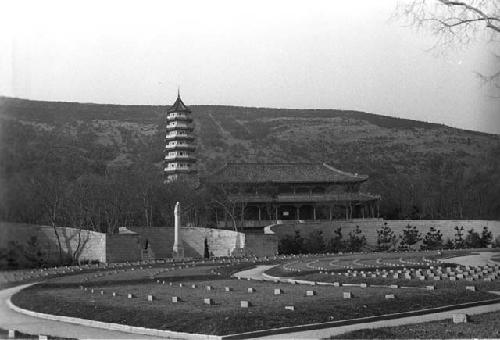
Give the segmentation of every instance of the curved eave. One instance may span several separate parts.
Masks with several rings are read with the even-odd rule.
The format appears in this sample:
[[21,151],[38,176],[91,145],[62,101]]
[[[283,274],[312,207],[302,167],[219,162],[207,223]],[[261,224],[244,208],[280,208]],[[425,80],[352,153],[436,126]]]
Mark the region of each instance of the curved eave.
[[193,136],[181,135],[177,135],[175,136],[166,136],[165,140],[187,140],[194,141],[195,139],[195,137]]
[[192,111],[188,108],[187,107],[181,108],[173,107],[167,110],[168,115],[170,113],[192,113]]
[[164,169],[164,173],[165,171],[167,174],[186,173],[195,173],[198,171],[194,169]]
[[193,118],[184,116],[168,117],[167,115],[167,121],[175,121],[192,122],[193,120]]
[[163,159],[168,163],[176,163],[180,162],[189,163],[193,163],[197,162],[197,159],[193,158],[188,158],[184,157],[180,156],[182,157],[166,158]]
[[229,180],[222,178],[207,178],[207,182],[211,183],[222,184],[264,184],[268,183],[273,184],[302,184],[307,185],[328,183],[329,184],[343,184],[360,183],[365,182],[368,178],[368,176],[358,176],[357,178],[326,181],[328,180],[314,181],[261,181],[257,180],[253,181],[249,180]]
[[195,151],[196,147],[195,146],[177,145],[175,146],[166,146],[165,149],[167,151],[186,150],[187,151]]
[[166,131],[180,130],[187,131],[193,131],[194,129],[194,127],[192,126],[167,126],[166,129]]

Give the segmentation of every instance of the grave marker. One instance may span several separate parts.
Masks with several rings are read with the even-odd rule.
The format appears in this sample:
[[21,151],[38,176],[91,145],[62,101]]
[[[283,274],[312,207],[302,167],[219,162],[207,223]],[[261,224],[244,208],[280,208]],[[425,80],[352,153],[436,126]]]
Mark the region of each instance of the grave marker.
[[351,292],[343,292],[343,298],[346,299],[351,299],[353,297]]
[[453,323],[457,324],[458,323],[467,323],[468,321],[468,315],[466,314],[459,313],[457,314],[453,314]]
[[295,311],[293,310],[295,310],[295,306],[291,305],[287,305],[289,306],[285,306],[285,310]]
[[306,296],[312,296],[316,295],[316,291],[312,290],[308,290],[307,292],[306,290]]
[[213,299],[209,298],[204,298],[204,304],[211,305],[215,304],[214,303]]
[[179,297],[175,296],[172,297],[172,302],[175,303],[181,302],[181,299]]
[[251,305],[249,301],[240,301],[240,307],[243,308],[249,308]]
[[466,287],[466,291],[474,291],[472,292],[476,291],[476,287],[474,286],[466,286],[465,289]]
[[255,291],[255,289],[251,287],[247,289],[248,293],[254,293]]
[[283,294],[283,291],[282,290],[278,288],[279,289],[274,289],[274,295],[279,295]]
[[393,294],[386,294],[385,297],[385,299],[395,299],[395,295]]
[[147,298],[148,301],[151,302],[155,299],[154,298],[153,295],[148,295]]

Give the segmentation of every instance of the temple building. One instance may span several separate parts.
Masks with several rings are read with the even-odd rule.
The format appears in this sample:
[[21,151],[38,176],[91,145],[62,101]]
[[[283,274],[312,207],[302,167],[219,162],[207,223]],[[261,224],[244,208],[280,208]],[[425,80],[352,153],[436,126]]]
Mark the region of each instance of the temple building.
[[337,169],[325,163],[229,163],[207,178],[208,182],[223,189],[231,206],[232,212],[221,208],[215,209],[215,220],[218,227],[228,227],[228,213],[235,221],[242,221],[239,226],[245,228],[260,227],[285,220],[308,221],[362,218],[371,218],[378,217],[378,212],[380,196],[361,192],[361,185],[367,180],[368,176],[349,173]]
[[187,180],[191,181],[193,178],[197,177],[196,160],[194,153],[196,149],[195,138],[193,134],[194,127],[190,109],[182,101],[179,92],[176,101],[167,111],[166,139],[164,163],[165,163],[164,172],[166,182],[172,182],[178,180]]

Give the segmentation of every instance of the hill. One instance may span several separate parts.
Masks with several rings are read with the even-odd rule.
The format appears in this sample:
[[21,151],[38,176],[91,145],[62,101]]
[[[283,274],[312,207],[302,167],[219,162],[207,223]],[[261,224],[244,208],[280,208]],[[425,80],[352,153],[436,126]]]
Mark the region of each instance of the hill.
[[[500,136],[448,127],[444,125],[384,116],[357,111],[331,110],[301,110],[195,105],[192,108],[198,137],[200,166],[205,174],[229,161],[295,162],[322,161],[344,170],[370,175],[365,191],[382,194],[382,213],[387,218],[500,218]],[[163,155],[165,106],[115,105],[57,102],[46,102],[0,97],[2,176],[4,181],[20,174],[28,175],[36,170],[40,164],[50,162],[55,157],[59,160],[64,159],[64,172],[78,177],[85,173],[103,174],[114,168],[146,166],[154,163],[160,170]]]

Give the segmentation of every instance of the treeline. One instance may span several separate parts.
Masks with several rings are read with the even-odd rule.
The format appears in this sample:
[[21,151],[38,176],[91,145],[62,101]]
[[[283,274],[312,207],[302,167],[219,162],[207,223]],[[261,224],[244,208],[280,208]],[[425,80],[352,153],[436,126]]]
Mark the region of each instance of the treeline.
[[396,170],[393,165],[372,164],[373,172],[367,185],[370,191],[380,193],[382,197],[381,206],[381,215],[386,219],[500,219],[500,147],[496,146],[484,153],[478,160],[475,166],[471,167],[460,157],[453,157],[443,154],[429,154],[424,164],[417,164],[408,159],[404,169],[400,171]]
[[367,245],[366,238],[359,226],[344,236],[341,226],[335,229],[331,238],[325,238],[321,230],[315,230],[309,233],[304,238],[298,230],[292,235],[288,235],[280,239],[278,246],[278,252],[281,254],[307,254],[353,252],[366,251],[394,251],[415,250],[419,249],[424,250],[455,249],[496,247],[500,247],[500,236],[493,240],[492,233],[485,226],[479,233],[472,229],[465,232],[463,227],[455,227],[456,232],[453,239],[448,239],[444,240],[440,230],[432,227],[424,234],[414,226],[408,224],[400,235],[396,235],[392,229],[385,223],[383,227],[377,230],[377,243],[375,247]]

